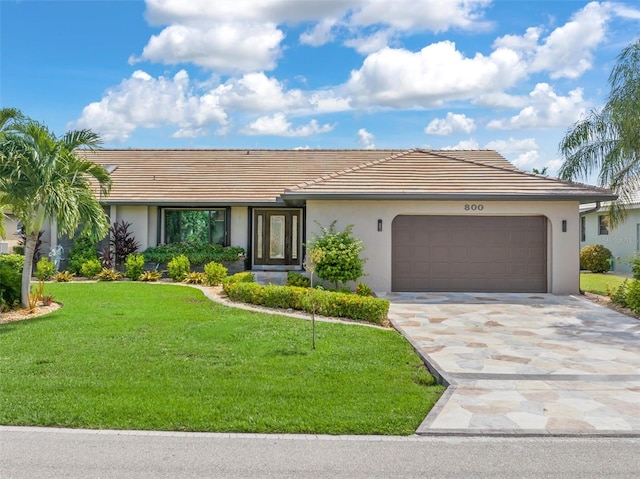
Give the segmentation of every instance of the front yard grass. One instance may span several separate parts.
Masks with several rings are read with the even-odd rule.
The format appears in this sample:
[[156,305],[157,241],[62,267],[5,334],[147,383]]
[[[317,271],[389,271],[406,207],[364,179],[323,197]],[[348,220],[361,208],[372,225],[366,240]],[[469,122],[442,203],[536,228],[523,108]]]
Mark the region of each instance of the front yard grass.
[[580,289],[583,291],[605,296],[611,293],[629,277],[619,276],[612,273],[600,273],[580,272]]
[[187,287],[130,283],[47,284],[46,291],[65,306],[52,314],[16,323],[0,324],[0,424],[112,429],[280,433],[365,434],[412,434],[442,393],[408,343],[395,331],[346,324],[317,323],[317,350],[311,350],[311,325],[310,321],[231,308],[208,301],[201,291]]

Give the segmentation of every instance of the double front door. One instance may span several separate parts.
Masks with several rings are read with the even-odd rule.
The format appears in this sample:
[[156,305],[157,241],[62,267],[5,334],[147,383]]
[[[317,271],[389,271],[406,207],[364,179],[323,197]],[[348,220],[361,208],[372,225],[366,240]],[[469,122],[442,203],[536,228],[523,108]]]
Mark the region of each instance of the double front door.
[[253,215],[253,259],[254,265],[260,267],[274,266],[278,267],[297,266],[301,264],[300,256],[301,252],[301,209],[255,209]]

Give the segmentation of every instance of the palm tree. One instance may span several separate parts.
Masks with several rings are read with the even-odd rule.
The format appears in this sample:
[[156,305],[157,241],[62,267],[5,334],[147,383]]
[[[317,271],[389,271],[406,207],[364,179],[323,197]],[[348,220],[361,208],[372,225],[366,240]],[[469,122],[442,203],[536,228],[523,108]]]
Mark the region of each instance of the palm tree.
[[[15,122],[19,121],[23,118],[21,113],[19,110],[12,108],[2,108],[0,111],[0,142],[4,138],[5,134]],[[7,207],[0,201],[0,238],[4,238],[5,234],[4,225],[6,216],[5,211]]]
[[565,160],[559,172],[560,177],[567,180],[582,178],[586,179],[593,173],[598,172],[598,184],[613,189],[618,196],[618,200],[612,203],[609,211],[611,224],[616,226],[625,216],[625,203],[629,203],[633,194],[640,185],[640,39],[621,51],[609,77],[610,91],[606,104],[599,110],[594,110],[585,118],[579,121],[570,128],[558,147]]
[[25,234],[25,259],[22,280],[22,306],[27,307],[34,253],[39,232],[48,218],[57,221],[59,234],[73,235],[78,227],[92,238],[99,240],[107,234],[109,223],[99,200],[94,193],[96,186],[101,197],[108,195],[111,187],[111,180],[108,173],[103,167],[83,158],[81,149],[94,149],[99,147],[101,141],[98,135],[88,130],[71,131],[58,138],[43,125],[30,119],[22,119],[11,126],[0,140],[0,204],[6,205],[23,226]]

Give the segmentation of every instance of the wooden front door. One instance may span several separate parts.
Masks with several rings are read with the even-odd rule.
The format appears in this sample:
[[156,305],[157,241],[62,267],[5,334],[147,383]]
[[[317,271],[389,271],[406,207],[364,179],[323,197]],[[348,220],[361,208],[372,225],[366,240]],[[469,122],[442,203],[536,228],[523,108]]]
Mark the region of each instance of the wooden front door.
[[301,236],[300,232],[301,218],[301,209],[275,209],[271,210],[254,210],[254,224],[253,247],[254,266],[277,266],[282,267],[300,265]]

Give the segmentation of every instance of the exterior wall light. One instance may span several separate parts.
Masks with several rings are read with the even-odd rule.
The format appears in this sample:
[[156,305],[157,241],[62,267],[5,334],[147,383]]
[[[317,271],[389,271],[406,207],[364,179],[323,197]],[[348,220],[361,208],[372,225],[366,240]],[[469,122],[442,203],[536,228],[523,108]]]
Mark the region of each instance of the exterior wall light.
[[567,220],[562,220],[562,232],[567,232]]
[[383,223],[382,219],[378,219],[377,222],[377,229],[380,233],[382,231],[383,227]]

